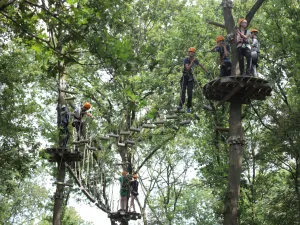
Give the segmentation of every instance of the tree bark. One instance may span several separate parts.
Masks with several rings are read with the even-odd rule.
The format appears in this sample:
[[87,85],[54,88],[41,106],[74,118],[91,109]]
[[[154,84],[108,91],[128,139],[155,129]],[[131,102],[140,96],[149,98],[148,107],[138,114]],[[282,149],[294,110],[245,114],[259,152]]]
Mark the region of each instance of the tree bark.
[[238,203],[240,191],[240,179],[242,167],[244,136],[241,121],[241,102],[232,102],[230,106],[229,133],[230,152],[229,153],[229,166],[228,183],[228,187],[227,194],[225,200],[224,225],[238,225]]
[[[65,78],[63,74],[63,67],[60,62],[58,62],[59,74],[59,85],[58,89],[59,91],[59,95],[57,109],[57,124],[59,132],[59,147],[61,148],[63,144],[64,134],[60,127],[61,121],[61,106],[66,103],[65,102],[65,93],[60,91],[61,89],[65,90],[66,85]],[[54,203],[53,216],[53,225],[61,225],[62,217],[63,206],[64,196],[64,186],[65,185],[57,184]],[[65,179],[65,163],[63,159],[62,161],[58,162],[58,169],[57,182],[60,183],[64,183]]]
[[[61,225],[61,219],[64,197],[64,185],[60,184],[57,184],[55,196],[54,208],[53,213],[53,225]],[[65,177],[65,162],[63,161],[57,163],[58,167],[58,171],[57,182],[60,183],[64,183]]]
[[[233,4],[231,0],[223,0],[222,2],[223,10],[223,14],[225,23],[225,27],[227,32],[227,34],[233,34],[235,38],[235,22],[232,13],[232,4]],[[238,70],[237,65],[238,67],[238,61],[236,51],[237,53],[237,46],[235,42],[236,41],[234,41],[230,43],[231,47],[231,60],[232,62],[231,75],[234,76],[237,74]]]
[[246,16],[246,19],[248,23],[249,25],[251,21],[255,14],[264,2],[266,0],[257,0],[256,2]]

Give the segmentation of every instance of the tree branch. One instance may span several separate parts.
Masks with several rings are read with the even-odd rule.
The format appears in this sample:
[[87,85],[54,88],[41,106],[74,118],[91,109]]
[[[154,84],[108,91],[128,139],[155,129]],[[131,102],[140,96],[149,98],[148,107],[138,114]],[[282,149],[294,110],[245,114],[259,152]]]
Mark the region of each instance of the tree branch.
[[246,19],[248,23],[249,25],[251,21],[257,11],[264,2],[266,0],[257,0],[256,2],[246,16]]
[[225,29],[226,28],[224,24],[218,23],[213,21],[207,20],[206,22],[209,24],[219,27]]

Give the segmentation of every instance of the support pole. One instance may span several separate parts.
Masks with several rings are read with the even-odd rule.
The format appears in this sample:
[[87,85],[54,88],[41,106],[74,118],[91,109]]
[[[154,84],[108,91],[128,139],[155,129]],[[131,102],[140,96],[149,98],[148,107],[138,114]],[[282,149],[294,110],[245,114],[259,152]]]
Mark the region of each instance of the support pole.
[[230,144],[229,161],[228,186],[227,192],[225,200],[224,225],[238,225],[238,204],[240,192],[240,180],[242,168],[243,151],[244,139],[244,135],[242,126],[241,121],[241,114],[242,104],[234,100],[230,105],[229,133],[229,137],[228,142]]

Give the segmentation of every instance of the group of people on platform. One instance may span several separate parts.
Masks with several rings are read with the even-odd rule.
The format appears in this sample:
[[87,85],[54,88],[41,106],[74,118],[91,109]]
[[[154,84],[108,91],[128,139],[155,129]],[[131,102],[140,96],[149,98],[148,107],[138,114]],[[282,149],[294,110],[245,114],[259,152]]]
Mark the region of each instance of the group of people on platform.
[[[132,213],[136,213],[135,206],[135,200],[137,200],[138,192],[138,184],[139,184],[137,180],[138,178],[137,174],[135,173],[132,175],[130,175],[127,171],[123,171],[122,174],[122,175],[119,179],[121,187],[120,190],[120,197],[121,195],[120,203],[120,207],[119,211],[131,211],[131,209],[133,209]],[[130,204],[129,208],[127,207],[129,198],[130,196]]]
[[[248,27],[247,20],[241,17],[238,22],[238,26],[235,30],[235,40],[237,47],[237,58],[239,63],[240,75],[253,76],[257,76],[256,70],[258,66],[259,48],[259,44],[257,36],[259,31],[253,28],[249,30],[246,28]],[[180,101],[177,109],[180,110],[182,109],[185,102],[187,91],[187,112],[190,113],[192,104],[192,97],[195,80],[193,73],[194,66],[200,66],[206,73],[208,77],[211,74],[205,68],[195,57],[196,48],[192,47],[188,49],[188,57],[184,59],[184,63],[183,74],[180,80]],[[232,64],[230,58],[230,45],[227,43],[225,43],[225,38],[222,36],[217,36],[216,41],[217,43],[211,51],[212,52],[218,52],[220,57],[219,56],[220,72],[220,77],[225,77],[231,75],[231,70]],[[246,70],[245,72],[244,65],[244,58],[246,58]]]

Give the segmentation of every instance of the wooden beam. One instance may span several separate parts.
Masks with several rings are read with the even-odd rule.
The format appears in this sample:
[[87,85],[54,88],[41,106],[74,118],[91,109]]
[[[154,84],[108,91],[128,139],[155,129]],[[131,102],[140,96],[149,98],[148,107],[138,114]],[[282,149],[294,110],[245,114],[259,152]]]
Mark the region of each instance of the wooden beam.
[[152,129],[150,128],[155,128],[155,125],[151,124],[144,124],[143,123],[142,128],[147,128]]
[[217,103],[216,107],[218,107],[228,100],[241,89],[243,88],[245,84],[243,83],[239,83],[239,84],[235,86],[231,92],[227,95],[219,102]]
[[166,116],[166,119],[177,119],[178,118],[177,115],[170,115]]
[[75,100],[77,98],[73,97],[66,97],[65,100]]
[[101,140],[109,140],[109,137],[101,136],[98,138]]
[[153,124],[164,124],[166,122],[163,120],[159,120],[161,121],[154,121]]
[[120,131],[120,135],[130,135],[130,131]]
[[215,129],[216,131],[225,132],[229,132],[229,128],[227,128],[216,126]]
[[128,130],[136,132],[140,132],[142,130],[139,128],[134,128],[132,127]]
[[183,121],[178,124],[182,125],[186,125],[191,123],[191,120],[185,120],[187,121]]
[[72,94],[79,94],[77,92],[69,91],[61,89],[60,90],[60,91],[65,93]]
[[119,138],[119,135],[115,134],[109,134],[108,136],[112,138]]

